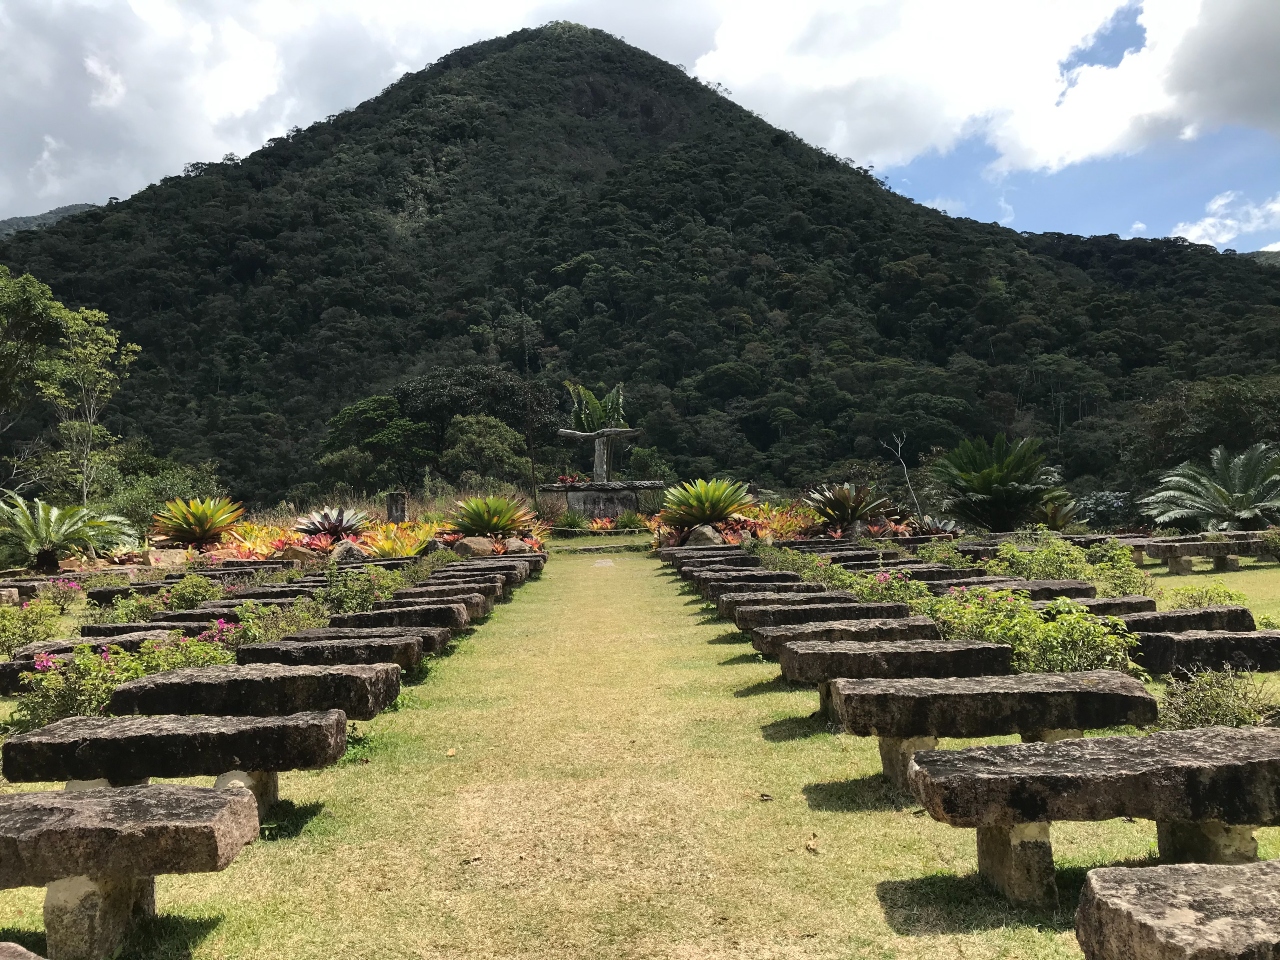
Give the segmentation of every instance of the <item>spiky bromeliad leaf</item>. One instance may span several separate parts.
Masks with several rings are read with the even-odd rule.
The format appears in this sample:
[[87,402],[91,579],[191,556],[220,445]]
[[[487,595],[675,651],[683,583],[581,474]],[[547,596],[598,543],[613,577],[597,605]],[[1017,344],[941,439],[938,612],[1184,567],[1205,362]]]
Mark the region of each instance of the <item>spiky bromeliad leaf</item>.
[[510,535],[529,528],[537,518],[522,500],[498,496],[476,497],[457,502],[455,512],[450,518],[451,526],[468,536]]
[[1144,513],[1153,517],[1158,524],[1179,524],[1187,522],[1209,530],[1244,529],[1261,529],[1280,518],[1280,451],[1266,443],[1258,443],[1232,458],[1223,446],[1211,450],[1208,468],[1188,462],[1180,465],[1162,478],[1156,493],[1140,501]]
[[27,501],[16,493],[10,493],[6,502],[0,505],[0,555],[30,565],[40,572],[53,573],[58,570],[58,560],[76,552],[94,552],[107,549],[138,536],[124,519],[113,515],[104,515],[80,506],[57,508],[38,499]]
[[754,502],[745,483],[714,479],[710,481],[698,480],[685,483],[669,488],[665,494],[663,507],[658,519],[667,526],[681,530],[705,524],[713,524],[730,519]]
[[1082,509],[1080,504],[1074,500],[1064,497],[1060,498],[1048,499],[1037,508],[1035,518],[1037,522],[1052,531],[1063,531],[1078,518]]
[[864,523],[883,514],[890,502],[888,498],[875,496],[875,492],[871,486],[846,483],[841,485],[828,484],[814,490],[805,499],[805,503],[821,516],[828,525],[837,527],[846,528],[858,523]]
[[179,498],[166,502],[161,510],[153,516],[153,532],[179,543],[198,545],[215,543],[239,521],[244,513],[243,504],[219,497],[205,500],[196,499],[186,500]]
[[944,488],[943,512],[960,521],[996,532],[1011,531],[1032,521],[1038,508],[1047,501],[1061,499],[1066,492],[1055,484],[1056,476],[1044,466],[1044,456],[1039,452],[1040,442],[1034,438],[1024,438],[1011,445],[1001,433],[990,446],[983,438],[966,441],[940,459],[933,471],[934,479]]
[[306,516],[298,518],[294,530],[307,536],[326,535],[332,537],[335,542],[363,531],[370,523],[368,515],[361,511],[346,512],[344,508],[333,508],[325,505],[321,510],[312,512]]
[[574,404],[572,418],[574,430],[589,433],[608,428],[626,428],[623,400],[622,385],[618,384],[602,398],[597,399],[592,391],[581,385],[566,381],[565,385],[569,391]]

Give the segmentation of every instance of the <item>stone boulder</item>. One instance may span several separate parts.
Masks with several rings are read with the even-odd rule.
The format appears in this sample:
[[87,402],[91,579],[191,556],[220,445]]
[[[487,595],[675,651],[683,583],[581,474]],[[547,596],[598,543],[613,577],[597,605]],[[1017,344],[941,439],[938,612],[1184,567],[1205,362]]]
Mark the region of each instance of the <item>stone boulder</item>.
[[710,525],[700,525],[693,528],[686,537],[683,546],[688,547],[719,545],[725,542],[723,536]]
[[0,960],[44,960],[41,957],[27,950],[19,944],[8,942],[2,942],[0,945]]
[[532,547],[519,538],[514,537],[504,540],[505,555],[509,556],[530,554],[534,552]]
[[484,537],[465,537],[454,544],[453,551],[462,557],[490,557],[494,555],[494,545],[491,539]]
[[329,556],[330,562],[341,564],[346,563],[362,563],[367,559],[367,555],[355,544],[349,540],[344,539],[335,545]]
[[273,555],[273,559],[296,561],[305,564],[317,564],[323,562],[325,556],[318,551],[311,550],[296,544],[290,544]]

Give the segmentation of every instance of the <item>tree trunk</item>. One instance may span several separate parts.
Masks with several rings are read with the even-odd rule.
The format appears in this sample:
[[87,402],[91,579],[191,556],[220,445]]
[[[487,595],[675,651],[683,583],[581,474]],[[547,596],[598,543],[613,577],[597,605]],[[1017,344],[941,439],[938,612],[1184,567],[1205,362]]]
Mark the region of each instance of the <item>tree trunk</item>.
[[57,550],[52,548],[38,551],[34,558],[33,568],[36,572],[46,574],[55,574],[59,572]]

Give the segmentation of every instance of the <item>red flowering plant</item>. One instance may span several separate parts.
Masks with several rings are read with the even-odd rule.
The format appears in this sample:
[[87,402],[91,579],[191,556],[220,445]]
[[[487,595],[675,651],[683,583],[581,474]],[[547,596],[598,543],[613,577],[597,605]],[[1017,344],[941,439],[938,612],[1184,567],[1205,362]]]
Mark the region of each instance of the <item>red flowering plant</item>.
[[587,483],[589,480],[576,473],[565,475],[561,475],[557,477],[558,483],[570,485]]

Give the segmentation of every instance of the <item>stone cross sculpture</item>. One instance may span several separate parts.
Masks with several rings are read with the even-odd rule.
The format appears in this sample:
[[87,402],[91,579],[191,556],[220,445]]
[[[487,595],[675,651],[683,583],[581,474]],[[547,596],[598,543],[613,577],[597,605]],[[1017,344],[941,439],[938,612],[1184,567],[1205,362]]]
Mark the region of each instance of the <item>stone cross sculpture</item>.
[[565,438],[580,441],[594,441],[593,481],[598,482],[608,482],[610,478],[610,454],[614,439],[628,439],[638,436],[642,431],[632,428],[605,428],[591,432],[583,432],[567,429],[559,429],[558,435]]

